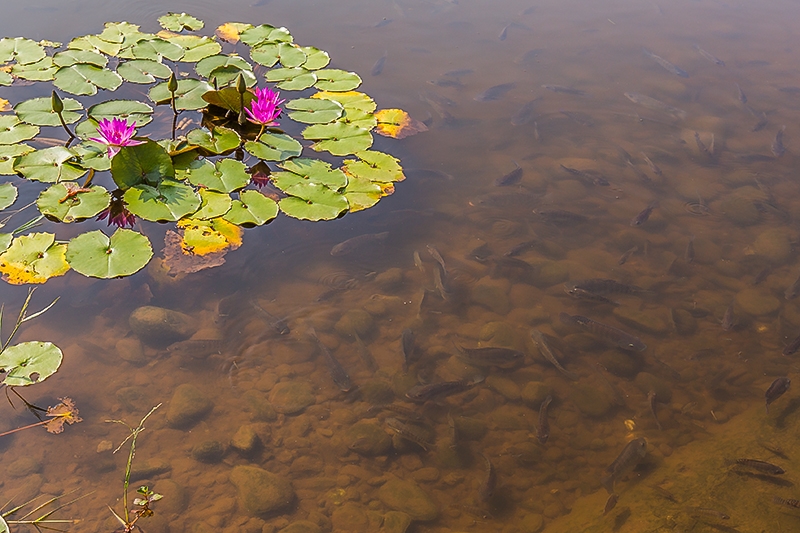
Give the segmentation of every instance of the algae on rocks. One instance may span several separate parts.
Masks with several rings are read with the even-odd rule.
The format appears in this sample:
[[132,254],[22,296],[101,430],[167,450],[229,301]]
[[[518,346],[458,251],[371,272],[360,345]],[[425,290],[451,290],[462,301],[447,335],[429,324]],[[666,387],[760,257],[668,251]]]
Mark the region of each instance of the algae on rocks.
[[232,484],[238,489],[238,500],[241,507],[249,513],[256,516],[270,514],[289,509],[295,499],[295,493],[289,480],[284,476],[280,476],[256,467],[239,465],[233,468],[229,477]]

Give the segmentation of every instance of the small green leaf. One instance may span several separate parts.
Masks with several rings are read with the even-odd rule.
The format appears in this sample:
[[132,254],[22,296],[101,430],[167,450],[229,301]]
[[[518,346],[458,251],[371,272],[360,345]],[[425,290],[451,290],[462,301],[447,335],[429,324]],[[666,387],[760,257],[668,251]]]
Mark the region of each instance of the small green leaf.
[[37,43],[27,38],[18,37],[16,38],[6,38],[0,39],[0,63],[6,63],[15,60],[19,64],[24,65],[34,63],[43,59],[46,55],[44,48]]
[[151,245],[147,237],[133,230],[118,228],[110,238],[101,231],[97,230],[82,234],[70,240],[67,247],[66,258],[72,268],[76,271],[86,276],[107,279],[131,275],[142,269],[152,259],[153,251]]
[[36,203],[42,214],[49,218],[68,223],[95,216],[108,206],[110,201],[110,193],[104,188],[100,186],[92,186],[87,192],[73,192],[80,189],[74,184],[58,183],[43,191],[39,196]]
[[15,201],[17,197],[18,192],[16,187],[11,183],[5,183],[0,185],[0,211],[1,211],[11,206]]
[[[176,108],[182,110],[194,110],[206,107],[207,103],[202,98],[203,94],[214,89],[211,85],[204,81],[193,79],[178,80],[178,89],[176,92]],[[170,102],[171,94],[165,82],[151,88],[147,96],[157,104],[165,104]]]
[[[157,37],[137,42],[130,50],[130,56],[135,59],[146,59],[160,62],[162,58],[166,58],[172,61],[179,61],[184,55],[184,50],[181,46],[160,38]],[[127,58],[128,54],[121,53],[120,55]]]
[[173,13],[171,12],[158,18],[159,25],[164,28],[171,31],[179,32],[185,29],[192,31],[202,29],[204,25],[203,21],[185,13]]
[[306,61],[302,65],[302,67],[308,70],[318,70],[327,66],[330,61],[330,57],[327,52],[314,47],[300,47],[306,56]]
[[137,100],[109,100],[102,103],[94,105],[87,110],[87,114],[98,122],[103,119],[121,118],[130,123],[134,123],[137,128],[140,128],[151,122],[153,111],[152,107],[145,103]]
[[12,175],[16,174],[13,168],[14,161],[16,157],[34,151],[34,148],[26,144],[16,144],[14,145],[0,145],[0,175]]
[[240,145],[241,139],[236,131],[220,126],[218,126],[211,132],[204,128],[198,128],[190,131],[187,135],[187,141],[192,144],[200,147],[210,154],[215,155],[224,154],[236,149]]
[[214,55],[200,60],[195,66],[195,70],[200,76],[208,78],[214,70],[218,68],[231,66],[241,71],[249,71],[252,75],[252,66],[245,60],[239,56],[231,55]]
[[43,283],[52,277],[61,276],[70,269],[65,259],[66,246],[61,244],[55,244],[55,235],[48,233],[32,233],[14,238],[7,250],[0,254],[0,272],[7,283],[14,284]]
[[289,100],[285,105],[286,108],[295,111],[289,113],[288,116],[295,121],[308,124],[315,124],[330,123],[342,116],[344,110],[341,104],[335,101],[309,98]]
[[39,134],[39,127],[32,125],[22,124],[16,115],[0,115],[0,145],[8,145],[20,143],[22,141],[31,139]]
[[[59,126],[61,125],[58,115],[52,110],[51,97],[45,97],[35,98],[21,102],[13,108],[21,120],[26,123],[38,126]],[[77,111],[83,111],[83,106],[77,100],[70,98],[63,98],[64,110],[62,114],[64,120],[68,125],[78,121],[83,115]]]
[[377,119],[374,115],[355,108],[345,108],[343,116],[338,121],[343,123],[352,125],[368,131],[375,127],[377,124]]
[[[282,173],[272,173],[272,182],[280,189],[284,191],[297,183],[305,181],[322,184],[334,190],[337,190],[347,185],[347,177],[341,169],[333,169],[329,163],[317,159],[303,158],[295,158],[277,165],[287,171]],[[283,175],[287,174],[291,174],[295,177],[286,176],[279,176],[279,174]]]
[[299,156],[302,152],[302,146],[297,140],[290,136],[285,134],[270,134],[262,134],[259,142],[251,141],[246,142],[244,146],[245,150],[252,155],[266,161],[282,161],[290,158]]
[[241,32],[239,37],[242,42],[252,47],[264,42],[292,42],[292,36],[286,28],[276,28],[266,24],[249,28]]
[[289,197],[281,199],[279,203],[280,209],[289,216],[296,218],[315,221],[335,219],[348,210],[348,202],[344,196],[320,184],[308,183],[298,183],[284,191]]
[[224,193],[229,193],[245,187],[250,182],[250,177],[246,172],[245,164],[232,159],[223,159],[216,162],[216,166],[208,160],[198,160],[193,162],[188,169],[177,171],[176,179],[188,180],[191,184],[201,188]]
[[254,190],[248,190],[241,192],[239,200],[234,200],[231,209],[222,218],[234,224],[247,226],[254,225],[261,225],[274,219],[278,213],[278,205],[271,199]]
[[[226,110],[230,110],[238,115],[241,109],[240,100],[240,95],[238,91],[235,87],[228,87],[217,91],[209,91],[202,96],[203,100],[210,104]],[[247,91],[242,96],[243,102],[245,107],[249,107],[254,97],[253,92]]]
[[11,243],[13,239],[13,234],[9,233],[0,233],[0,252],[7,250]]
[[277,82],[277,87],[283,90],[302,90],[313,86],[317,79],[315,74],[303,68],[275,68],[268,71],[266,75],[267,82]]
[[252,48],[250,54],[252,60],[264,66],[271,67],[280,62],[283,67],[297,67],[306,62],[307,58],[302,49],[291,43],[281,42],[268,42]]
[[325,150],[334,155],[343,156],[367,149],[372,145],[373,139],[370,132],[359,127],[339,122],[328,124],[320,124],[308,126],[302,133],[304,138],[318,141],[311,148],[317,151]]
[[60,68],[55,74],[54,81],[54,85],[66,92],[78,95],[92,95],[96,94],[98,88],[114,91],[122,84],[122,78],[116,73],[91,64],[79,63],[71,66]]
[[0,72],[0,86],[9,86],[14,82],[14,78],[9,73],[4,70]]
[[176,221],[182,217],[195,212],[200,206],[201,201],[199,196],[192,187],[181,182],[165,179],[156,187],[144,184],[137,185],[127,190],[123,196],[130,212],[146,220],[157,222],[164,221]]
[[109,56],[116,56],[121,50],[121,41],[116,43],[106,41],[95,35],[89,35],[75,38],[68,44],[68,48],[74,50],[97,51]]
[[52,343],[40,341],[28,341],[11,346],[0,353],[0,367],[6,375],[3,384],[12,387],[18,387],[30,385],[43,381],[57,371],[63,359],[63,355],[60,349]]
[[86,169],[93,169],[99,172],[110,170],[111,166],[111,162],[108,157],[107,146],[95,141],[88,140],[72,147],[71,150],[76,154],[77,158],[74,162],[74,164]]
[[23,175],[26,179],[50,183],[75,180],[84,175],[88,171],[71,163],[77,156],[67,148],[56,146],[50,148],[34,151],[20,156],[15,159],[14,168],[15,172]]
[[359,86],[362,82],[361,78],[354,72],[348,72],[338,69],[325,69],[316,71],[316,75],[318,80],[315,85],[319,89],[324,91],[341,92],[351,91]]
[[112,159],[111,166],[112,177],[119,188],[126,189],[144,183],[154,185],[167,178],[173,178],[175,174],[171,158],[162,146],[151,140],[139,145],[122,147],[119,153]]
[[228,212],[232,205],[232,200],[229,194],[203,189],[199,191],[201,201],[201,205],[197,212],[192,215],[193,219],[208,220],[213,218],[222,216]]
[[385,196],[383,187],[380,184],[372,182],[364,178],[350,176],[348,184],[343,193],[348,201],[350,213],[355,212],[369,208],[377,204],[381,197]]
[[316,99],[330,100],[338,102],[346,109],[355,108],[370,114],[377,108],[377,104],[367,95],[363,93],[355,91],[341,92],[334,92],[322,91],[314,94],[311,98]]
[[189,35],[174,35],[167,38],[168,41],[179,46],[184,50],[184,54],[180,61],[188,63],[196,62],[210,56],[219,54],[222,48],[220,44],[213,39],[205,36]]
[[388,154],[376,151],[362,151],[354,153],[360,160],[345,160],[342,168],[346,174],[373,182],[382,183],[401,181],[405,179],[399,160]]
[[66,67],[78,64],[90,64],[102,68],[106,67],[108,60],[104,55],[90,50],[67,50],[53,55],[53,64],[59,67]]
[[31,81],[48,81],[52,79],[59,68],[54,65],[51,57],[46,57],[38,62],[26,65],[14,64],[11,70],[12,76]]
[[167,79],[173,71],[166,65],[157,61],[143,59],[141,60],[132,60],[121,63],[117,68],[117,72],[124,80],[134,83],[147,84],[155,82],[156,78]]

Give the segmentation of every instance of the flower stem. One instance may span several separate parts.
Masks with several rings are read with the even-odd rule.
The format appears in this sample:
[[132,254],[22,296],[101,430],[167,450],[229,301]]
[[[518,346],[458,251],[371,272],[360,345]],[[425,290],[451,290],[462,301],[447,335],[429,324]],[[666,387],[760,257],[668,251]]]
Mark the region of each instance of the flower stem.
[[69,137],[67,144],[71,143],[76,137],[75,136],[70,130],[67,125],[63,117],[61,112],[57,112],[60,121],[62,126],[65,130]]
[[83,189],[88,188],[92,181],[95,174],[95,170],[90,168],[87,178],[82,186]]
[[265,128],[265,124],[261,124],[261,128],[258,135],[257,136],[255,142],[257,142],[261,139],[260,138],[264,132]]
[[1,433],[0,432],[0,437],[12,434],[20,431],[47,424],[51,420],[45,420],[36,423],[21,427],[17,428]]

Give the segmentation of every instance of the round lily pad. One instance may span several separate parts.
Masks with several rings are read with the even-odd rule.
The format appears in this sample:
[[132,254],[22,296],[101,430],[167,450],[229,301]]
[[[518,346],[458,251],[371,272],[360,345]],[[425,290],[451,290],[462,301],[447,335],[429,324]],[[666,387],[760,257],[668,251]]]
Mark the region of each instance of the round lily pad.
[[50,278],[62,275],[69,271],[69,266],[65,259],[66,245],[60,244],[55,244],[55,235],[48,233],[32,233],[16,237],[6,251],[0,254],[0,272],[6,282],[17,285],[22,284],[37,284],[46,282]]
[[[6,374],[3,383],[8,386],[19,387],[39,383],[55,373],[58,369],[63,359],[63,355],[60,349],[52,343],[40,341],[29,341],[10,346],[0,353],[0,366]],[[0,531],[2,531],[2,525],[0,525]]]
[[166,38],[170,43],[178,45],[184,50],[184,54],[180,61],[188,63],[196,62],[210,56],[219,54],[222,48],[220,44],[213,39],[205,36],[189,35],[173,35]]
[[222,216],[228,212],[232,205],[232,200],[229,194],[205,189],[201,189],[199,193],[201,200],[200,208],[191,217],[201,220],[207,220]]
[[9,529],[8,525],[2,516],[0,514],[0,533],[9,533]]
[[216,28],[215,35],[224,41],[235,45],[239,40],[239,34],[246,30],[255,27],[251,24],[245,23],[228,22],[223,24]]
[[271,134],[263,134],[258,142],[250,141],[246,142],[244,146],[245,150],[252,155],[266,161],[282,161],[292,157],[298,157],[302,152],[302,145],[294,138],[285,134]]
[[403,181],[405,178],[398,160],[390,155],[376,151],[366,150],[355,153],[359,160],[345,160],[342,168],[346,174],[353,177],[362,178],[372,182],[385,183],[399,181]]
[[370,132],[356,126],[339,122],[328,124],[319,124],[308,126],[302,133],[304,138],[318,141],[311,148],[317,151],[325,150],[336,156],[343,156],[367,149],[372,145],[373,139]]
[[132,60],[120,63],[117,68],[117,72],[124,80],[134,83],[147,84],[155,82],[157,78],[166,79],[171,75],[172,71],[168,66],[157,61],[143,59],[141,60]]
[[[179,61],[184,55],[184,49],[179,45],[157,37],[138,41],[130,50],[130,56],[135,59],[147,59],[160,62],[164,58],[173,61]],[[122,57],[127,54],[121,54]]]
[[252,27],[245,30],[240,33],[239,37],[242,42],[252,47],[265,42],[292,42],[292,36],[286,28],[276,28],[270,25],[263,24],[261,25]]
[[342,192],[348,201],[350,212],[355,212],[369,208],[377,204],[381,197],[385,196],[384,189],[380,184],[372,182],[364,178],[356,177],[351,176],[347,186]]
[[13,240],[13,234],[9,233],[0,233],[0,252],[7,250]]
[[11,183],[5,183],[0,186],[0,211],[1,211],[11,206],[15,201],[17,197],[18,192],[16,187]]
[[243,104],[245,108],[249,107],[255,96],[252,92],[248,91],[241,95],[235,87],[229,87],[216,91],[210,91],[204,94],[202,98],[208,103],[226,110],[232,111],[238,115]]
[[324,91],[341,92],[350,91],[358,87],[362,82],[361,78],[354,72],[349,72],[338,69],[323,69],[316,71],[317,79],[315,86],[319,89]]
[[[277,165],[288,172],[272,173],[272,180],[277,187],[282,190],[301,182],[319,183],[332,189],[337,190],[347,185],[347,177],[341,169],[335,169],[328,163],[317,159],[303,158],[296,158]],[[295,177],[287,176],[288,173]]]
[[187,179],[191,184],[201,188],[224,193],[229,193],[241,189],[249,183],[250,177],[246,172],[244,163],[231,159],[221,159],[215,165],[207,160],[199,160],[192,163],[188,168],[177,173],[177,179]]
[[[100,172],[110,170],[111,166],[111,162],[108,157],[106,145],[94,141],[88,140],[72,147],[71,150],[76,154],[77,158],[74,162],[75,165],[86,169],[93,169]],[[86,121],[80,124],[83,124],[94,121]]]
[[107,65],[108,59],[102,54],[89,50],[74,50],[70,49],[58,53],[53,56],[53,63],[59,67],[66,67],[78,64],[90,64],[98,67],[103,68]]
[[114,91],[122,84],[122,78],[116,73],[92,64],[79,63],[68,67],[62,67],[55,74],[53,83],[57,87],[68,93],[79,95],[92,95],[96,94],[98,88]]
[[157,187],[144,184],[140,184],[127,190],[124,195],[124,199],[130,212],[143,219],[156,222],[165,221],[176,221],[182,217],[195,212],[200,207],[201,201],[199,196],[192,187],[181,182],[165,179],[159,183]]
[[97,230],[82,234],[70,240],[67,246],[66,259],[74,270],[86,276],[107,279],[131,275],[142,269],[152,257],[153,253],[152,247],[146,236],[130,229],[118,228],[110,238],[101,231]]
[[116,56],[121,49],[122,39],[118,42],[110,42],[103,39],[96,35],[88,35],[74,38],[68,45],[69,49],[79,50],[98,51],[109,56]]
[[337,121],[347,124],[355,126],[368,131],[373,129],[378,123],[377,118],[372,114],[356,108],[346,107],[342,117]]
[[195,66],[195,71],[201,76],[208,78],[215,69],[222,67],[234,67],[241,71],[249,71],[252,75],[252,66],[245,60],[239,56],[215,55],[200,60]]
[[239,200],[234,200],[231,209],[224,215],[224,219],[236,225],[261,225],[274,219],[278,213],[278,206],[275,201],[254,190],[246,190],[241,193]]
[[26,38],[18,37],[16,38],[6,38],[0,39],[0,63],[6,63],[13,60],[22,65],[34,63],[44,58],[46,55],[44,48],[34,41]]
[[31,139],[39,133],[39,129],[37,126],[21,123],[16,115],[0,115],[0,144],[5,145],[9,145],[19,143],[22,141]]
[[184,253],[199,256],[222,252],[226,250],[238,248],[242,242],[242,228],[222,218],[215,218],[211,220],[199,220],[193,216],[192,218],[184,219],[178,222],[178,227],[183,230],[181,245]]
[[98,214],[109,205],[111,196],[105,188],[95,185],[85,190],[72,183],[58,183],[41,192],[37,200],[37,206],[42,214],[49,218],[68,223],[92,217]]
[[280,210],[289,216],[300,219],[316,221],[323,220],[331,220],[337,218],[348,210],[349,204],[344,196],[320,184],[308,183],[299,183],[283,191],[292,196],[281,199],[279,203]]
[[336,101],[341,104],[344,108],[353,108],[358,109],[367,113],[371,113],[378,107],[372,98],[365,94],[357,91],[337,92],[321,91],[311,96],[310,98]]
[[257,63],[269,67],[273,67],[276,63],[280,62],[283,67],[297,67],[305,63],[307,58],[302,49],[291,43],[281,42],[267,42],[252,48],[250,52],[251,59]]
[[285,105],[286,109],[294,110],[287,115],[295,121],[308,124],[320,124],[332,122],[342,116],[343,112],[343,108],[341,104],[335,101],[309,98],[303,98],[288,101]]
[[[61,124],[57,113],[52,110],[51,97],[41,97],[23,101],[14,106],[14,110],[17,114],[20,120],[28,124],[39,126],[60,126]],[[78,121],[83,115],[77,111],[83,111],[83,106],[77,100],[70,98],[63,98],[64,109],[62,113],[63,119],[68,125]]]
[[198,146],[213,155],[219,155],[234,150],[239,147],[241,140],[237,132],[231,129],[220,126],[214,128],[213,132],[203,128],[191,130],[187,135],[187,141],[192,144]]
[[302,67],[308,70],[317,70],[326,67],[330,61],[330,57],[328,53],[315,47],[300,47],[306,56],[306,60],[302,65]]
[[133,122],[137,128],[142,127],[151,122],[153,111],[152,107],[143,102],[135,100],[109,100],[91,107],[87,110],[88,116],[99,122],[100,120],[118,118],[124,119],[129,123]]
[[38,150],[16,157],[14,164],[14,170],[29,180],[52,183],[75,180],[84,175],[88,171],[70,162],[77,157],[73,152],[66,148],[58,146]]
[[193,31],[202,29],[204,25],[203,21],[185,13],[173,13],[171,12],[158,18],[159,24],[164,28],[171,31],[179,32],[185,29]]
[[31,81],[48,81],[53,79],[58,67],[54,65],[51,57],[46,57],[37,62],[25,65],[15,64],[11,67],[11,72],[15,77]]
[[111,165],[112,177],[117,185],[123,189],[143,183],[156,184],[162,179],[174,177],[175,173],[170,156],[162,147],[153,141],[149,140],[140,145],[123,147],[120,151],[112,160]]
[[[204,81],[193,79],[178,80],[178,87],[176,93],[176,108],[183,110],[196,110],[204,107],[208,104],[202,98],[203,94],[214,89],[211,85]],[[165,104],[170,102],[171,95],[166,82],[164,82],[151,88],[147,96],[157,104]]]
[[316,75],[312,72],[300,67],[292,68],[275,68],[268,71],[265,77],[270,82],[277,82],[277,87],[283,90],[302,90],[313,86],[317,79]]
[[26,144],[15,144],[13,145],[0,145],[0,175],[12,175],[16,174],[13,167],[14,161],[17,156],[32,152],[34,148]]

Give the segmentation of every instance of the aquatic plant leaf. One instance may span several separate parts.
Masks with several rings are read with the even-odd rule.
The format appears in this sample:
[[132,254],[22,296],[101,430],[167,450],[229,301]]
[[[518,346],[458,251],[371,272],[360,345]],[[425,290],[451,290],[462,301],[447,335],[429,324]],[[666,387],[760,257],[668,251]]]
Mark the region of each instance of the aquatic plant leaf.
[[9,527],[7,523],[1,515],[0,516],[0,533],[9,533]]
[[334,155],[343,156],[367,149],[373,144],[373,138],[369,131],[352,125],[339,122],[328,124],[319,124],[308,126],[302,133],[304,138],[318,141],[310,147],[317,151],[325,150]]
[[320,124],[332,122],[342,116],[344,110],[341,104],[332,100],[327,100],[307,98],[289,100],[285,105],[285,108],[293,110],[293,112],[289,112],[288,116],[295,121],[308,124]]
[[282,43],[278,45],[278,58],[282,66],[288,68],[292,68],[301,66],[308,60],[302,48],[292,43]]
[[350,176],[347,187],[342,192],[348,201],[350,213],[355,212],[369,208],[377,204],[381,197],[386,196],[384,186],[387,184],[381,184],[370,181],[366,178]]
[[187,179],[191,184],[201,188],[224,193],[229,193],[245,187],[250,182],[250,177],[246,172],[245,164],[232,159],[223,159],[216,162],[216,165],[207,160],[199,160],[194,162],[186,169],[177,172],[176,177],[180,179]]
[[311,96],[311,98],[336,101],[341,104],[344,108],[349,109],[349,108],[358,109],[366,113],[372,113],[378,107],[372,98],[365,94],[357,91],[337,92],[321,91]]
[[181,59],[182,62],[192,63],[220,53],[222,49],[221,45],[213,39],[205,36],[189,35],[174,35],[166,38],[166,40],[181,47],[184,51],[184,55]]
[[0,252],[7,250],[11,243],[13,239],[13,234],[9,233],[0,233]]
[[119,42],[110,42],[102,39],[96,35],[87,35],[72,39],[68,45],[68,49],[92,51],[97,51],[109,56],[116,56],[120,51],[122,47],[122,37]]
[[48,81],[53,79],[58,67],[54,65],[52,58],[48,56],[35,63],[24,65],[14,64],[11,69],[11,74],[15,77],[31,81]]
[[143,59],[141,60],[132,60],[120,63],[117,68],[117,73],[125,80],[133,83],[146,84],[155,82],[157,78],[166,79],[171,75],[172,71],[168,66],[157,61]]
[[59,67],[66,67],[78,64],[90,64],[102,68],[106,67],[108,60],[104,55],[90,50],[67,50],[58,53],[53,56],[53,64]]
[[207,220],[222,216],[229,211],[232,205],[232,200],[229,194],[200,188],[199,193],[201,200],[200,208],[192,215],[192,219]]
[[214,70],[220,67],[231,66],[243,71],[250,71],[252,74],[252,66],[245,60],[239,56],[231,55],[214,55],[200,60],[195,66],[195,71],[201,76],[208,78]]
[[66,92],[78,95],[92,95],[96,94],[98,88],[114,91],[122,84],[122,78],[115,72],[110,71],[92,64],[79,63],[68,67],[62,67],[55,73],[54,80],[54,85]]
[[315,85],[319,90],[334,92],[346,92],[351,91],[359,86],[362,82],[361,78],[354,72],[349,72],[338,69],[323,69],[315,72],[317,76],[317,81]]
[[112,160],[111,165],[112,177],[117,186],[124,189],[143,183],[154,185],[167,178],[173,178],[175,174],[171,158],[164,148],[154,141],[148,140],[142,144],[134,146],[126,146],[121,148],[119,153]]
[[200,207],[201,201],[196,191],[190,186],[178,181],[166,179],[159,183],[157,187],[145,184],[140,184],[127,190],[124,195],[124,199],[130,212],[146,220],[155,222],[168,221],[175,221],[196,211]]
[[330,61],[330,57],[328,53],[315,47],[308,46],[300,48],[306,56],[306,61],[301,66],[308,70],[317,70],[326,67]]
[[[240,95],[235,87],[229,87],[216,91],[209,91],[202,96],[203,100],[210,104],[226,110],[230,110],[238,115],[241,109],[240,100]],[[255,97],[252,92],[248,91],[241,96],[245,107],[249,106]]]
[[30,385],[43,381],[55,373],[58,369],[63,359],[63,354],[57,346],[50,342],[36,341],[29,341],[10,346],[0,353],[0,367],[6,374],[3,383],[8,386],[18,387]]
[[0,175],[12,175],[16,174],[13,168],[14,161],[16,157],[34,151],[34,148],[26,144],[16,144],[14,145],[0,145]]
[[401,109],[382,109],[374,114],[377,121],[376,133],[385,136],[393,138],[400,139],[413,135],[417,133],[427,131],[427,126],[421,122],[413,118],[406,112]]
[[288,42],[267,42],[252,48],[250,52],[251,59],[257,63],[268,67],[272,67],[279,62],[282,66],[287,68],[298,67],[306,62],[307,57],[300,47]]
[[141,38],[148,38],[150,34],[145,34],[139,31],[140,26],[126,22],[108,22],[104,24],[104,29],[97,37],[108,42],[119,43],[124,47],[132,45],[132,39],[141,36]]
[[95,216],[108,206],[111,198],[110,194],[104,187],[95,185],[85,190],[71,182],[56,184],[41,192],[36,202],[37,206],[42,214],[51,219],[67,223]]
[[287,43],[292,42],[293,38],[287,29],[283,27],[278,28],[265,24],[242,30],[239,35],[240,40],[249,46],[254,47],[262,43],[271,42],[283,42]]
[[[337,190],[347,185],[347,177],[342,170],[333,168],[329,163],[317,159],[303,158],[295,158],[277,165],[288,172],[282,173],[272,173],[273,181],[278,189],[285,190],[285,187],[277,182],[282,181],[288,187],[301,181],[308,181],[322,184],[334,190]],[[295,178],[284,176],[279,179],[278,174],[286,174],[289,173],[293,174]]]
[[74,162],[75,165],[87,169],[93,169],[96,171],[106,171],[111,169],[111,162],[107,154],[107,149],[106,145],[88,140],[72,147],[71,150],[76,154],[77,158]]
[[302,146],[297,140],[290,136],[285,134],[280,134],[268,133],[262,135],[259,142],[251,141],[246,142],[244,146],[245,150],[252,155],[266,161],[282,161],[290,158],[299,156],[302,152]]
[[[8,86],[13,83],[14,79],[8,72],[4,70],[0,70],[0,86]],[[7,69],[10,67],[6,66],[7,67],[1,67]]]
[[225,86],[235,82],[240,75],[242,75],[245,81],[247,87],[253,87],[257,82],[255,75],[251,70],[243,70],[234,65],[225,65],[214,69],[208,76],[208,81],[217,86]]
[[265,77],[268,82],[277,82],[277,87],[283,90],[302,90],[307,88],[313,86],[317,79],[315,74],[303,68],[275,68],[268,71]]
[[222,218],[233,224],[244,226],[254,226],[261,225],[274,219],[278,213],[278,206],[275,201],[254,190],[245,190],[239,196],[239,200],[234,200],[231,208]]
[[[178,80],[178,87],[176,93],[176,108],[180,110],[196,110],[204,107],[208,104],[202,97],[206,92],[214,90],[212,86],[204,81],[193,79]],[[156,105],[170,103],[171,95],[166,82],[152,87],[147,95]]]
[[9,101],[7,99],[1,98],[0,99],[0,112],[4,112],[11,111],[12,108]]
[[[160,62],[164,58],[173,61],[178,61],[183,58],[185,51],[181,46],[172,42],[157,37],[137,42],[130,50],[130,56],[135,59],[146,59]],[[127,54],[119,54],[124,58]]]
[[0,184],[0,211],[1,211],[11,206],[16,200],[18,193],[17,188],[11,183]]
[[349,107],[344,109],[344,112],[342,117],[337,121],[343,123],[352,125],[369,131],[377,125],[377,118],[371,113],[366,112],[356,108]]
[[61,402],[55,406],[49,406],[46,412],[46,416],[51,417],[44,426],[47,431],[52,434],[59,434],[63,432],[65,423],[70,425],[84,421],[78,416],[79,412],[75,405],[73,400],[67,397],[59,398]]
[[[39,126],[60,126],[60,121],[57,113],[52,110],[51,97],[41,97],[23,101],[14,106],[14,110],[17,114],[20,120],[28,124]],[[77,111],[82,111],[83,107],[81,103],[75,99],[71,98],[63,98],[63,104],[64,108],[62,116],[66,124],[71,124],[77,122],[83,115]]]
[[212,220],[199,220],[194,217],[180,220],[176,226],[183,231],[181,246],[183,253],[202,256],[230,249],[235,249],[241,246],[243,231],[241,227],[221,218],[216,218]]
[[45,283],[50,278],[63,275],[70,269],[65,259],[66,245],[55,243],[55,235],[48,233],[32,233],[15,237],[7,250],[0,254],[0,271],[5,282],[17,285],[30,283],[35,284]]
[[323,185],[312,183],[299,183],[283,191],[291,196],[281,199],[279,203],[280,210],[289,216],[300,219],[316,221],[323,220],[331,220],[337,218],[348,210],[349,205],[346,199],[342,194],[338,193]]
[[383,183],[403,181],[405,178],[398,160],[390,155],[376,151],[363,151],[354,153],[360,160],[345,160],[342,167],[343,171],[349,176],[366,179],[372,182]]
[[85,276],[106,279],[128,276],[133,274],[144,268],[153,256],[152,246],[146,236],[130,229],[118,228],[110,238],[99,230],[84,233],[70,240],[67,246],[66,258],[72,268],[77,272]]
[[187,135],[187,141],[192,144],[198,146],[210,154],[217,155],[226,153],[236,149],[240,144],[241,140],[238,133],[231,129],[220,126],[216,126],[212,132],[204,128],[198,128],[190,131]]
[[164,28],[171,31],[179,32],[185,29],[192,31],[198,30],[204,28],[204,22],[192,16],[185,13],[175,13],[171,12],[158,18],[159,25]]
[[135,100],[109,100],[90,107],[87,111],[88,116],[99,122],[102,119],[106,119],[119,118],[124,119],[129,123],[134,123],[137,128],[142,127],[152,121],[153,108],[147,104],[143,102]]
[[0,63],[6,63],[15,60],[19,64],[24,65],[34,63],[43,59],[46,55],[44,48],[33,40],[21,37],[15,38],[6,38],[0,39]]
[[31,139],[39,133],[39,127],[32,125],[21,123],[16,115],[0,115],[0,145],[9,145],[18,143],[22,141]]
[[255,27],[251,24],[245,23],[228,22],[217,27],[214,34],[223,41],[233,44],[239,43],[239,35],[244,31]]
[[13,167],[15,171],[30,180],[48,183],[76,180],[88,171],[71,163],[77,157],[70,149],[59,146],[33,151],[17,157]]

